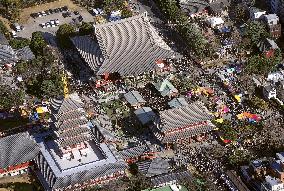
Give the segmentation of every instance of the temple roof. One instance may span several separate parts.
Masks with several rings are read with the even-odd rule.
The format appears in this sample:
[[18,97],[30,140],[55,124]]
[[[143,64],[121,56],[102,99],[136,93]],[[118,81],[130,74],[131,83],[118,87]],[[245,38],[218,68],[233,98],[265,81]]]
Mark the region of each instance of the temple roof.
[[149,147],[146,145],[141,145],[139,146],[134,147],[127,149],[123,150],[119,152],[119,155],[125,160],[138,157],[150,151]]
[[209,113],[205,107],[200,103],[202,102],[195,102],[191,104],[184,106],[163,111],[160,112],[160,120],[161,124],[159,128],[162,132],[169,132],[174,130],[178,128],[181,128],[196,124],[197,123],[209,121],[213,119],[213,118]]
[[39,148],[37,144],[32,139],[29,134],[27,132],[23,133],[20,133],[5,137],[0,139],[0,168],[4,169],[10,166],[16,165],[33,160],[39,152]]
[[156,67],[156,60],[163,58],[171,58],[177,55],[163,40],[158,34],[154,27],[150,23],[146,14],[146,13],[117,21],[104,24],[95,25],[95,34],[98,41],[92,40],[90,36],[84,37],[75,37],[71,39],[73,43],[83,58],[94,72],[98,75],[102,75],[108,73],[118,73],[122,76],[136,76],[140,74],[154,70]]
[[147,177],[152,177],[156,175],[164,174],[169,172],[170,166],[168,160],[166,160],[162,158],[156,158],[152,160],[148,160],[140,162],[137,163],[138,168],[138,172],[139,171]]

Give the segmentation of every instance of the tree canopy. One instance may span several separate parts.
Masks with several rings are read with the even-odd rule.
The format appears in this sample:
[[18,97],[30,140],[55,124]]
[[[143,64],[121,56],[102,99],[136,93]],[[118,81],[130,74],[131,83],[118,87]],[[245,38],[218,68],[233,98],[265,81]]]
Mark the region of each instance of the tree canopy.
[[22,48],[30,45],[30,41],[29,39],[21,38],[14,38],[9,41],[10,46],[14,49],[20,49]]
[[1,96],[0,103],[0,110],[9,110],[13,107],[16,107],[22,104],[23,104],[24,94],[25,93],[21,90],[13,89],[9,86],[7,85],[0,85],[0,98]]
[[66,48],[70,48],[72,45],[72,41],[71,43],[70,37],[74,35],[75,33],[75,29],[72,25],[68,24],[62,24],[64,25],[60,25],[59,28],[56,33],[56,36],[59,42],[60,46]]
[[79,29],[79,34],[82,35],[88,35],[93,33],[94,32],[94,28],[91,23],[89,23],[83,22]]
[[262,40],[270,36],[264,24],[258,21],[250,21],[247,25],[245,31],[245,37],[246,37],[251,40],[250,41],[252,46],[257,46],[258,43]]
[[268,58],[264,55],[253,55],[249,58],[247,63],[245,67],[245,72],[249,73],[250,74],[254,73],[255,74],[260,74],[265,75],[269,73],[277,64],[281,63],[282,59],[282,54],[280,49],[276,49],[274,53],[274,56],[270,58]]
[[44,39],[42,32],[37,31],[37,32],[32,33],[32,39],[31,37],[30,47],[33,52],[36,56],[40,56],[44,54],[44,50],[47,46],[47,44],[45,40]]

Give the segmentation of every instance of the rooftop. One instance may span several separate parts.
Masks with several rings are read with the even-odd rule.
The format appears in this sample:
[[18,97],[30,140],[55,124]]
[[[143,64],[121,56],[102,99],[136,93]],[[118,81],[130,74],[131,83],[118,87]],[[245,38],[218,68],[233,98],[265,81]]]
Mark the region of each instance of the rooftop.
[[146,13],[117,21],[104,24],[95,25],[95,33],[97,40],[97,42],[88,37],[78,37],[72,38],[73,43],[83,58],[94,72],[98,75],[103,75],[107,73],[118,73],[122,76],[129,76],[133,75],[136,76],[145,72],[151,71],[157,68],[155,61],[161,58],[171,58],[177,55],[163,40],[158,34],[155,28],[150,23]]
[[33,140],[27,132],[23,133],[20,133],[5,137],[0,139],[0,168],[4,169],[10,166],[16,165],[33,160],[39,152],[39,148],[35,141]]

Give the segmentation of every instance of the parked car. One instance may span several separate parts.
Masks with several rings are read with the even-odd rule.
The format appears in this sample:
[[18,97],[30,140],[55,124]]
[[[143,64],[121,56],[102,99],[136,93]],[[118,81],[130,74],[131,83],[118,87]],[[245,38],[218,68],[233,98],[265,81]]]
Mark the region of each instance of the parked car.
[[60,12],[63,12],[63,8],[59,7],[61,8],[58,8]]
[[15,38],[17,37],[17,35],[15,31],[13,29],[11,32],[12,37]]
[[42,16],[46,16],[47,14],[43,11],[41,12]]
[[52,15],[54,12],[54,10],[53,9],[49,9],[49,11]]
[[74,13],[75,15],[79,15],[79,12],[78,11],[74,11]]
[[51,26],[50,22],[47,22],[46,25],[47,28],[50,28]]
[[38,17],[42,17],[43,16],[41,12],[37,13],[38,15]]
[[50,15],[51,14],[49,10],[47,10],[45,11],[46,15]]
[[68,7],[66,6],[64,6],[62,7],[63,11],[68,11]]
[[50,21],[51,27],[55,27],[56,26],[55,21],[56,20],[52,20]]
[[59,26],[59,20],[57,18],[55,21],[55,25],[58,26]]
[[71,17],[71,12],[65,12],[61,14],[63,15],[62,16],[65,18],[67,17]]
[[83,17],[80,15],[78,18],[79,22],[82,22],[83,21]]
[[42,23],[39,25],[43,28],[46,28],[46,23]]
[[55,8],[54,11],[55,13],[59,13],[60,12],[58,8]]

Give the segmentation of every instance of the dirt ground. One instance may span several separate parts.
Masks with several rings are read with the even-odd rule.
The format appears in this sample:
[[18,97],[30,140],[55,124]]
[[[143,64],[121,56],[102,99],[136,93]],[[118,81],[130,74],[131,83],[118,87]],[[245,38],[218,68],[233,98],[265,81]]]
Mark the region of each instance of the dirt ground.
[[85,8],[80,7],[72,2],[71,0],[58,0],[60,1],[50,2],[52,3],[47,3],[31,7],[23,9],[21,11],[19,23],[22,24],[26,24],[29,18],[31,13],[35,13],[37,12],[44,11],[51,8],[56,8],[64,6],[68,6],[69,10],[73,11],[78,10],[78,11],[83,9]]
[[27,175],[20,175],[16,176],[8,176],[0,178],[0,191],[1,191],[1,184],[9,183],[14,182],[29,183],[31,183],[30,177]]

